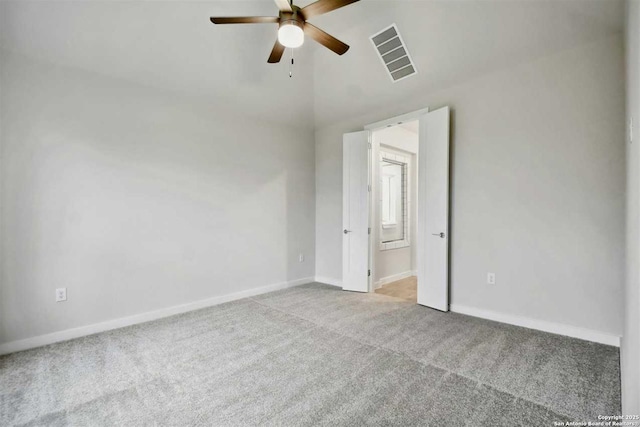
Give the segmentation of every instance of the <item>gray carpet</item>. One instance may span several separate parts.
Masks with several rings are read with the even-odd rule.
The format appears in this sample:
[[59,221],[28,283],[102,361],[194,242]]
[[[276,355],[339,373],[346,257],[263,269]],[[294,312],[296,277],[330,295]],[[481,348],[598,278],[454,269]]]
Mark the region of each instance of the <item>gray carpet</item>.
[[0,425],[40,426],[149,425],[191,426],[311,425],[350,426],[364,425],[499,426],[552,426],[554,421],[582,421],[602,415],[620,414],[619,352],[616,348],[450,313],[446,314],[384,295],[348,293],[327,285],[311,284],[11,355],[0,357]]

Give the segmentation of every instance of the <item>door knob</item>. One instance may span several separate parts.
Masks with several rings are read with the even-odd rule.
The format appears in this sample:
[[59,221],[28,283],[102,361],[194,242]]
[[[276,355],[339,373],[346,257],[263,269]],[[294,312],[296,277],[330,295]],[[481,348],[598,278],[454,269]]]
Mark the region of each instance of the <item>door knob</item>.
[[347,234],[353,231],[345,229],[343,231],[344,234]]
[[443,232],[435,234],[431,234],[434,236],[439,236],[441,238],[445,238],[445,233]]

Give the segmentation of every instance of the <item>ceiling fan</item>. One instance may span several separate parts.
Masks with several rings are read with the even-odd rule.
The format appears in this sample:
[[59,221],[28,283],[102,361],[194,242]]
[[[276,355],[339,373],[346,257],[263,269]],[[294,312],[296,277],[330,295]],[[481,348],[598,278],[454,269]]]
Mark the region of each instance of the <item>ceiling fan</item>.
[[293,5],[293,0],[274,0],[279,9],[279,17],[267,17],[263,16],[251,17],[210,17],[211,21],[215,24],[240,24],[273,23],[279,24],[278,36],[268,61],[270,63],[276,63],[280,62],[286,47],[293,48],[300,47],[304,42],[305,34],[341,56],[348,51],[349,46],[306,21],[310,18],[338,9],[360,0],[319,0],[303,8]]

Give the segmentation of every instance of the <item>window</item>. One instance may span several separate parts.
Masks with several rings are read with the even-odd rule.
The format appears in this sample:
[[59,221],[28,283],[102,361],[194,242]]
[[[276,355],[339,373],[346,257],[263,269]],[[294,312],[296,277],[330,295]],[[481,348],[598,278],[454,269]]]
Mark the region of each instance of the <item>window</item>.
[[380,249],[385,250],[409,246],[408,197],[408,178],[409,158],[389,152],[381,151],[379,167],[380,174]]

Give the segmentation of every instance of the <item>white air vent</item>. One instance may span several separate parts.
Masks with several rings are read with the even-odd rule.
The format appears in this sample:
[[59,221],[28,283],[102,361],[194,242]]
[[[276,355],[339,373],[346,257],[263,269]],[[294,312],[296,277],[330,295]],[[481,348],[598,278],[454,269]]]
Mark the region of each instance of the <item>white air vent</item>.
[[417,70],[410,56],[396,25],[392,25],[373,35],[370,38],[392,81],[396,82],[416,74]]

